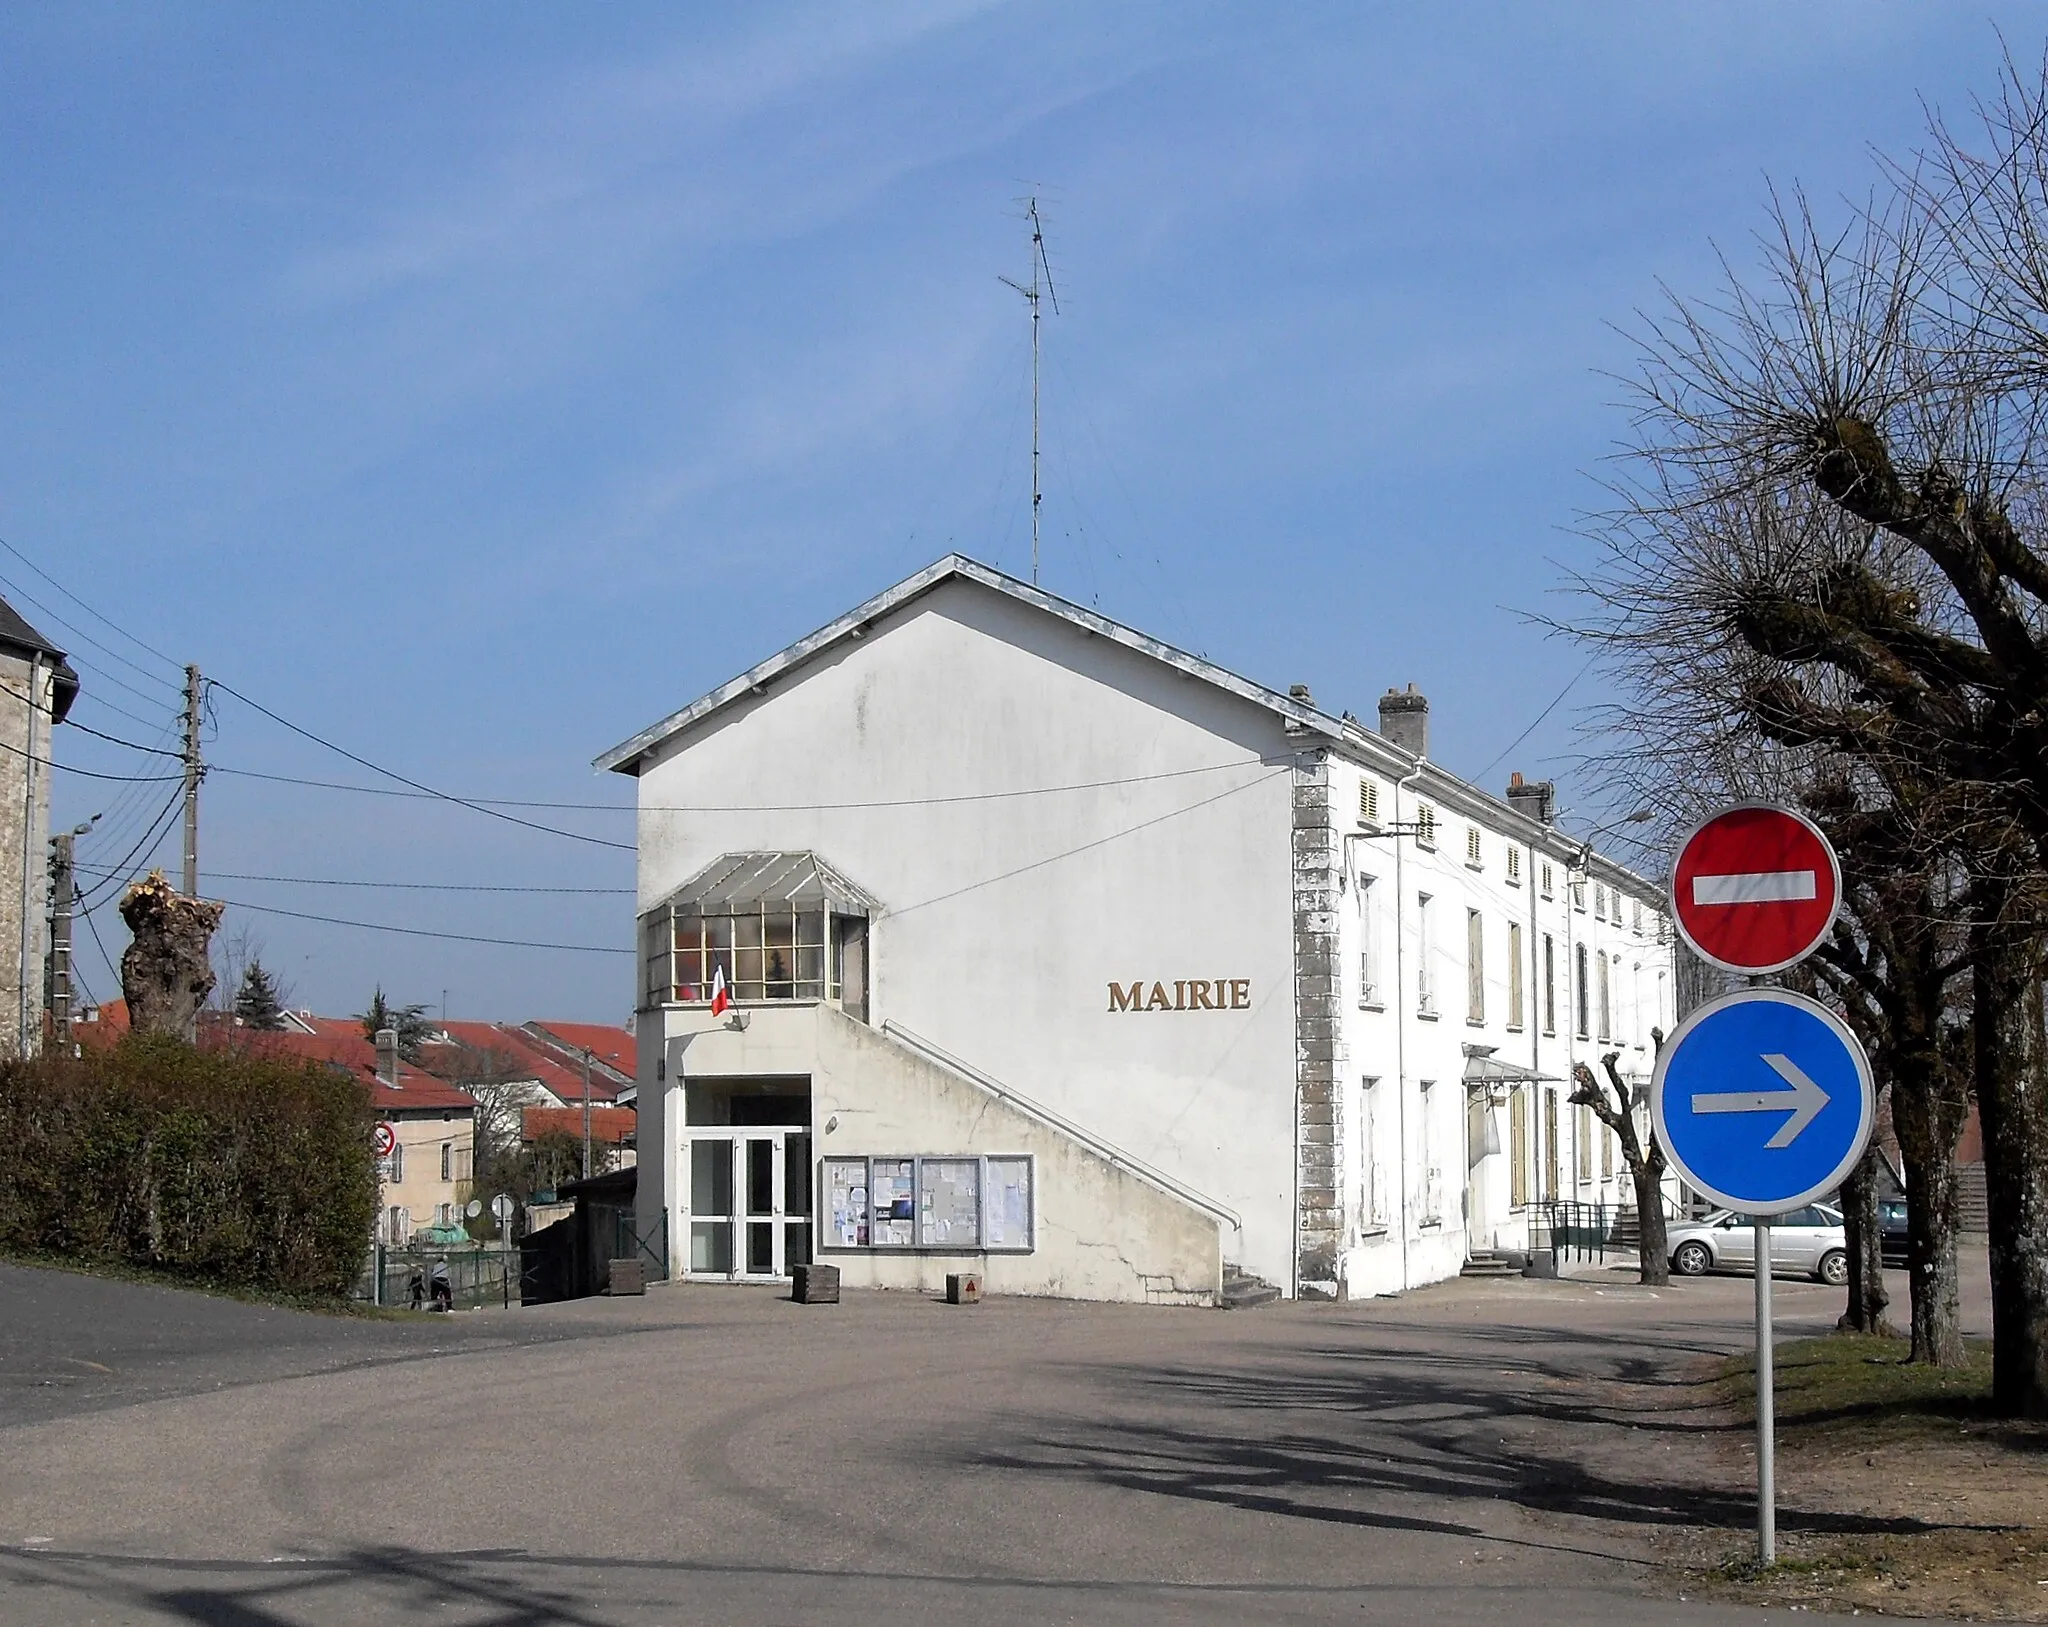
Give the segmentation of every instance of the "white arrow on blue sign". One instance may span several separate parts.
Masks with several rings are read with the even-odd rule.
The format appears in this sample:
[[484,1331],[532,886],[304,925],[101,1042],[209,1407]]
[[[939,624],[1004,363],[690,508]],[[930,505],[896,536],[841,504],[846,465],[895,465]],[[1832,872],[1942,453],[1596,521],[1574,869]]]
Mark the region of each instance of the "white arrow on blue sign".
[[1658,1059],[1651,1087],[1651,1110],[1656,1133],[1674,1167],[1694,1190],[1738,1213],[1765,1218],[1795,1210],[1834,1191],[1861,1157],[1874,1125],[1874,1094],[1868,1060],[1858,1040],[1839,1017],[1813,1001],[1781,989],[1757,988],[1721,997],[1692,1012],[1672,1036]]

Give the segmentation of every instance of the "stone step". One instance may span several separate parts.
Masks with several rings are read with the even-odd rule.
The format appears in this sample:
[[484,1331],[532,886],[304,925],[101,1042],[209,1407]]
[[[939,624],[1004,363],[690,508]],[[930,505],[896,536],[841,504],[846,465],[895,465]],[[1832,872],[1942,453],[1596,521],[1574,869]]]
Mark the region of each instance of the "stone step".
[[1989,1232],[1988,1205],[1984,1166],[1980,1164],[1956,1164],[1955,1171],[1957,1190],[1957,1225],[1960,1232],[1983,1234]]
[[1235,1265],[1226,1265],[1218,1305],[1224,1309],[1248,1309],[1271,1303],[1282,1296],[1279,1288],[1243,1271]]

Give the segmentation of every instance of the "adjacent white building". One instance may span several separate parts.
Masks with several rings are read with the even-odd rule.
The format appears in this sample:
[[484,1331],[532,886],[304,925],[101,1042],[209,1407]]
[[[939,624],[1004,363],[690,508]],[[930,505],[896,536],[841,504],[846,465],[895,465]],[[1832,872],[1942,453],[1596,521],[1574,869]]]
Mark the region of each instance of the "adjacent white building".
[[[979,1269],[991,1291],[1206,1304],[1232,1267],[1296,1295],[1385,1293],[1454,1275],[1472,1250],[1523,1247],[1548,1201],[1627,1202],[1630,1188],[1611,1136],[1568,1098],[1571,1063],[1618,1050],[1623,1073],[1647,1083],[1654,1027],[1672,1025],[1671,941],[1657,890],[1554,826],[1549,786],[1516,784],[1495,798],[1428,760],[1426,702],[1409,689],[1381,700],[1378,730],[1274,691],[959,556],[940,561],[599,758],[639,780],[639,1223],[665,1233],[675,1276],[771,1278],[812,1257],[838,1264],[848,1284],[935,1286],[949,1270]],[[712,1014],[721,977],[736,1003]]]

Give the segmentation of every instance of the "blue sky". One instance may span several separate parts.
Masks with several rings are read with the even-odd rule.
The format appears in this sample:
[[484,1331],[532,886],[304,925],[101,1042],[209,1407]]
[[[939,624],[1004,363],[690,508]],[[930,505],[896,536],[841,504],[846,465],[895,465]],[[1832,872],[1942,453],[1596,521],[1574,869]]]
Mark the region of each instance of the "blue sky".
[[[1056,5],[430,7],[10,6],[0,28],[0,538],[160,658],[99,623],[13,554],[0,553],[0,590],[85,667],[78,721],[133,742],[159,738],[185,660],[301,726],[421,781],[470,795],[627,806],[630,783],[592,775],[591,756],[949,549],[1028,573],[1028,326],[1002,276],[1029,273],[1018,198],[1040,191],[1062,314],[1046,318],[1046,586],[1262,680],[1368,716],[1381,689],[1414,680],[1432,698],[1433,756],[1458,773],[1570,775],[1590,678],[1497,765],[1585,659],[1540,629],[1625,416],[1607,374],[1630,362],[1624,330],[1659,288],[1710,289],[1717,245],[1743,261],[1771,178],[1854,195],[1921,133],[1923,100],[1957,112],[1996,76],[2001,33],[2022,58],[2041,48],[2039,12],[1860,3],[1692,7]],[[629,852],[532,832],[433,802],[316,790],[222,773],[206,785],[203,890],[254,905],[487,937],[627,946],[631,899],[614,894],[444,893],[228,880],[223,875],[628,889]],[[467,1016],[622,1018],[631,1007],[631,958],[440,942],[237,911],[304,1004],[358,1010],[372,985]],[[220,694],[209,756],[223,767],[360,784],[375,778]],[[61,774],[58,818],[106,814],[80,857],[111,866],[142,836],[168,789]],[[152,775],[162,761],[66,730],[59,761],[105,774]],[[570,809],[525,816],[629,843],[623,814]],[[80,966],[99,995],[116,985],[87,934]],[[126,937],[110,906],[94,916],[112,956]]]

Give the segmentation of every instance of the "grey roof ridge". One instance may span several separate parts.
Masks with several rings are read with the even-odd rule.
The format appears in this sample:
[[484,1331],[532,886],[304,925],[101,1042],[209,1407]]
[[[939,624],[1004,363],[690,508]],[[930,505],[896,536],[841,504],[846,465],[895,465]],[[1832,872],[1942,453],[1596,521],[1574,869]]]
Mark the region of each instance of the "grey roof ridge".
[[952,552],[594,759],[597,770],[630,772],[642,757],[678,734],[954,577],[967,579],[1174,668],[1275,713],[1305,730],[1337,742],[1345,739],[1345,723],[1319,709],[1140,632],[960,554]]

